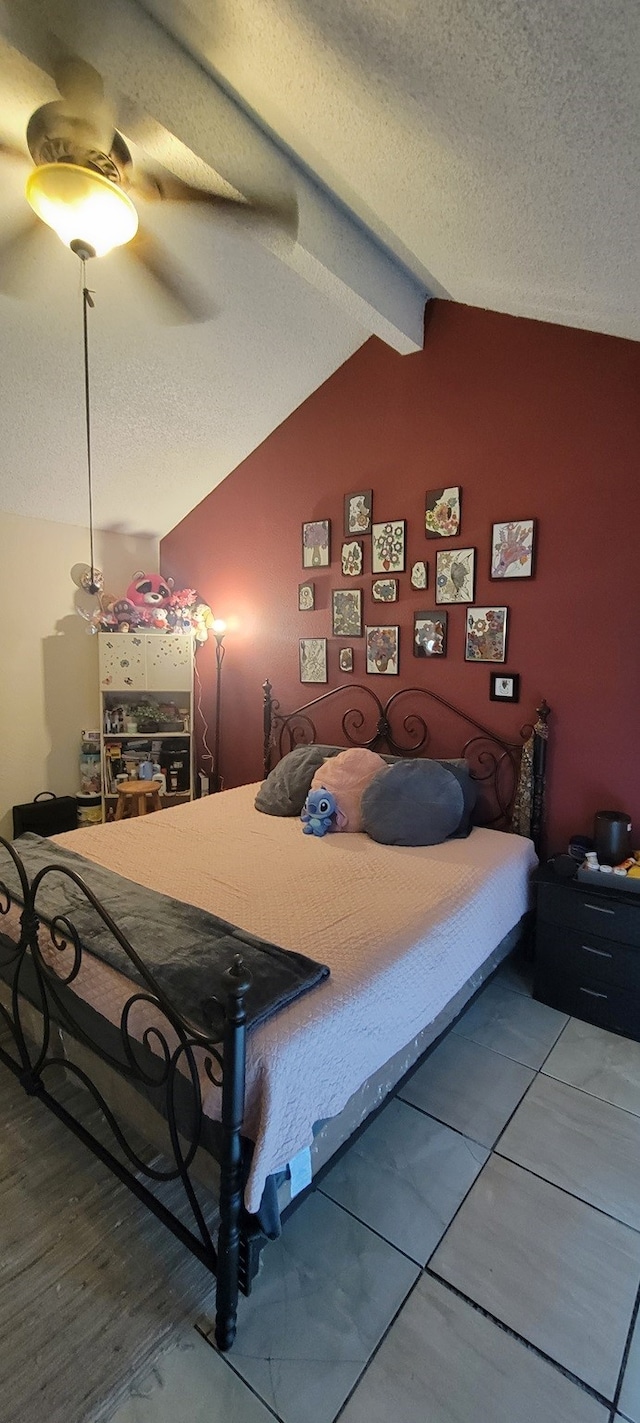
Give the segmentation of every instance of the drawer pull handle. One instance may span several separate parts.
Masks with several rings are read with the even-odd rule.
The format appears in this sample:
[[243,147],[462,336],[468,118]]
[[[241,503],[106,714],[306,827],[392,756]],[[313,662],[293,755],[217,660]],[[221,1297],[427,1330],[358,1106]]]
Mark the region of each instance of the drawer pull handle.
[[605,914],[611,915],[615,915],[615,910],[611,908],[592,904],[585,902],[585,908],[598,912]]
[[608,959],[613,957],[612,952],[601,950],[597,948],[583,944],[581,947],[585,951],[591,954]]
[[583,987],[579,987],[579,992],[595,998],[607,1000],[608,996],[606,993],[598,992]]

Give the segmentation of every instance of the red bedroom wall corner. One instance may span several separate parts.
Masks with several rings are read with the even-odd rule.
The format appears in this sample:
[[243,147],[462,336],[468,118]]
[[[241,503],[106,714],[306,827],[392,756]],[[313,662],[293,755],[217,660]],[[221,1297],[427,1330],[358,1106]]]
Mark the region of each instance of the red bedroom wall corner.
[[[294,706],[325,689],[301,686],[298,677],[298,637],[329,637],[329,687],[351,680],[338,672],[339,641],[331,638],[330,589],[344,584],[339,564],[345,492],[373,488],[375,520],[407,519],[407,565],[421,557],[430,561],[428,594],[411,590],[408,570],[400,579],[400,601],[386,609],[371,602],[370,556],[365,551],[364,604],[364,622],[395,621],[401,626],[400,677],[370,679],[381,696],[420,680],[506,735],[514,734],[544,695],[551,705],[547,824],[549,849],[563,848],[571,831],[589,832],[598,808],[622,808],[633,816],[636,845],[640,846],[639,658],[640,574],[640,343],[436,301],[432,305],[423,352],[402,357],[372,338],[161,542],[162,570],[178,583],[197,587],[219,616],[238,620],[226,641],[220,763],[227,786],[261,777],[261,684],[268,675],[284,708]],[[508,669],[522,676],[518,707],[489,702],[489,665],[466,665],[463,655],[465,608],[449,608],[448,656],[442,661],[419,661],[412,656],[412,612],[432,605],[436,543],[424,537],[424,491],[456,483],[462,486],[461,546],[476,546],[476,604],[500,601],[509,606]],[[498,585],[488,578],[491,523],[497,520],[534,517],[538,520],[536,577]],[[332,563],[330,569],[302,571],[301,522],[326,517],[332,519]],[[214,715],[214,657],[210,645],[198,653],[209,723]],[[309,575],[316,584],[316,611],[297,612],[297,587]],[[363,639],[354,640],[354,679],[365,680]]]

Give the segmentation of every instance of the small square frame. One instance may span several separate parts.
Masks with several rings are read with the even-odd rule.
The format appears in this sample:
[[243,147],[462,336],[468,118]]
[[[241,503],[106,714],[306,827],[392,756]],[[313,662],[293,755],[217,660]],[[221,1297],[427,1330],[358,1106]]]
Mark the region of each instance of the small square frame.
[[339,650],[339,668],[341,672],[353,672],[354,668],[354,652],[352,647],[341,647]]
[[520,690],[520,674],[497,672],[491,672],[490,677],[490,701],[503,702],[514,704],[519,702]]

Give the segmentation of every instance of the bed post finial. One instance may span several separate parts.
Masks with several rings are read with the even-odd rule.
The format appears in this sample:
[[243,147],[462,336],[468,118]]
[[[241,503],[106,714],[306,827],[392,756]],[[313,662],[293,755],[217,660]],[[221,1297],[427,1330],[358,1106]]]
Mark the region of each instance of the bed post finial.
[[547,746],[548,738],[548,721],[552,710],[544,698],[536,709],[537,719],[533,733],[532,787],[531,808],[531,835],[537,854],[541,855],[544,814]]
[[253,981],[240,956],[236,955],[224,978],[227,991],[223,1045],[223,1072],[221,1117],[223,1138],[220,1171],[220,1223],[218,1235],[215,1340],[221,1352],[230,1349],[235,1339],[239,1282],[240,1246],[240,1222],[242,1210],[243,1169],[241,1130],[244,1119],[246,1042],[246,994]]
[[272,685],[268,678],[263,684],[263,774],[265,779],[271,770],[271,757],[274,703],[272,696]]

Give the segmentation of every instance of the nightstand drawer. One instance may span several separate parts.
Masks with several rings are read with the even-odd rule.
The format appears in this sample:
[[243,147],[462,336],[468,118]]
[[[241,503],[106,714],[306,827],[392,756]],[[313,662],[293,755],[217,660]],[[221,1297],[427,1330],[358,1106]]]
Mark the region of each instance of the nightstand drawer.
[[584,977],[597,979],[603,984],[619,985],[640,993],[640,950],[619,943],[612,939],[605,939],[587,931],[581,931],[538,920],[536,939],[536,963],[541,973],[548,975],[557,974],[576,983]]
[[539,919],[557,925],[565,925],[581,933],[585,932],[640,948],[640,905],[637,901],[627,904],[602,894],[592,893],[585,887],[577,888],[573,880],[570,885],[540,883],[538,891],[538,903],[537,910]]
[[557,974],[550,976],[536,972],[534,983],[534,998],[565,1013],[606,1029],[624,1034],[636,1040],[640,1040],[640,996],[631,993],[616,985],[610,986],[591,978],[566,979]]

